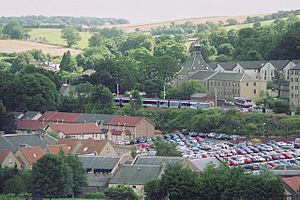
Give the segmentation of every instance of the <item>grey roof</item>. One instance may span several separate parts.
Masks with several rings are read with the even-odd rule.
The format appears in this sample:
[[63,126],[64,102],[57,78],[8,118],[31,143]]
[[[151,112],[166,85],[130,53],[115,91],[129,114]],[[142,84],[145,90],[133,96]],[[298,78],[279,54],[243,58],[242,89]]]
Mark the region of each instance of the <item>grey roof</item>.
[[275,69],[279,70],[283,70],[283,68],[291,61],[287,60],[272,60],[268,61],[275,67]]
[[208,78],[215,73],[216,73],[215,71],[201,70],[199,71],[198,71],[193,74],[189,77],[189,79],[196,80],[204,80]]
[[90,76],[96,72],[94,69],[88,69],[86,70],[81,74],[84,75]]
[[237,64],[236,62],[221,62],[219,63],[218,63],[221,67],[227,71],[232,71],[235,66],[236,68]]
[[240,81],[244,75],[245,74],[237,73],[231,73],[223,72],[219,72],[215,74],[208,79],[211,80],[226,81]]
[[12,152],[16,152],[19,148],[19,147],[24,145],[29,146],[38,146],[42,148],[43,149],[48,145],[52,145],[56,144],[57,141],[53,138],[47,135],[44,135],[43,137],[39,134],[14,134],[10,135],[5,135],[0,137],[0,150],[5,149],[11,150]]
[[273,173],[280,176],[299,176],[300,172],[300,170],[292,170],[288,169],[290,170],[272,170]]
[[143,185],[147,182],[158,178],[161,172],[162,168],[160,165],[123,165],[116,173],[110,181],[110,184],[117,184],[138,185]]
[[189,161],[196,167],[198,171],[203,171],[204,169],[205,168],[209,165],[207,164],[212,164],[216,166],[217,168],[221,163],[218,159],[214,158],[206,158],[202,159],[194,159]]
[[298,64],[294,67],[290,70],[300,70],[300,63]]
[[37,115],[42,114],[40,112],[36,111],[28,111],[26,112],[25,112],[22,118],[23,119],[32,119]]
[[218,63],[208,63],[208,65],[209,65],[211,69],[215,70],[218,66]]
[[81,122],[79,123],[86,122],[90,122],[101,123],[101,122],[105,124],[112,120],[112,119],[114,116],[115,115],[101,114],[82,114],[74,121],[77,122]]
[[14,115],[15,119],[19,119],[23,117],[24,114],[21,112],[7,112],[10,114]]
[[300,60],[292,60],[292,62],[296,64],[296,65],[300,63]]
[[140,165],[157,165],[168,164],[173,165],[177,163],[183,163],[185,160],[185,158],[179,157],[172,157],[154,156],[139,156],[135,162],[135,164]]
[[245,69],[260,69],[264,66],[265,62],[266,61],[239,61],[241,62],[237,62]]
[[201,45],[197,43],[193,47],[193,61],[191,66],[189,70],[189,71],[193,72],[191,71],[206,70],[213,70],[209,67],[211,66],[207,64],[203,58],[201,52]]
[[259,80],[251,76],[246,73],[244,73],[244,75],[241,80],[244,81],[259,81]]
[[97,156],[78,156],[79,160],[82,161],[84,168],[89,169],[87,168],[96,169],[101,169],[112,170],[116,165],[120,159],[120,157],[115,157]]
[[93,187],[107,187],[108,185],[109,179],[113,176],[109,175],[105,174],[106,175],[99,174],[95,176],[95,175],[90,176],[90,175],[87,176],[87,180],[88,186]]

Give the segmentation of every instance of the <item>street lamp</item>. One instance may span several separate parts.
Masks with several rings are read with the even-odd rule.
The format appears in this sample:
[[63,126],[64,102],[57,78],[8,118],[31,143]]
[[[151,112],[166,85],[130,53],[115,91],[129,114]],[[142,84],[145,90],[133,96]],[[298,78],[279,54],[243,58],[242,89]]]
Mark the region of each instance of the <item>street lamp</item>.
[[265,127],[266,123],[263,123],[263,139],[265,136]]

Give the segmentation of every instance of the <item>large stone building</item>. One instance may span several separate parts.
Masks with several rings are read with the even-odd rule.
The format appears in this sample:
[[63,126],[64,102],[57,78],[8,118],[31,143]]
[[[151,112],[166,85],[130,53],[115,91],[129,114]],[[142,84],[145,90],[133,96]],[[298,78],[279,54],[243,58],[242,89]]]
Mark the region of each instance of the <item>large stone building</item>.
[[297,65],[291,69],[290,70],[289,88],[290,90],[290,103],[292,111],[296,111],[299,106],[300,108],[300,64]]

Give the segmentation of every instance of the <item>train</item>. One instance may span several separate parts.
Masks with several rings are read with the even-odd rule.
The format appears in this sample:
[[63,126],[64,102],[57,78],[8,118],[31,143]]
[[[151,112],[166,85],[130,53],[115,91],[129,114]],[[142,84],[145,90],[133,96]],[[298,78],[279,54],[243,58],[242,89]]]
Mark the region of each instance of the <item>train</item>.
[[[183,100],[163,99],[159,99],[147,98],[143,98],[142,101],[142,106],[146,108],[175,108],[179,109],[183,108],[202,109],[206,109],[212,106],[210,104],[209,102],[203,102],[191,100]],[[125,105],[128,105],[130,102],[135,100],[129,97],[115,97],[114,100],[116,105],[122,107]]]

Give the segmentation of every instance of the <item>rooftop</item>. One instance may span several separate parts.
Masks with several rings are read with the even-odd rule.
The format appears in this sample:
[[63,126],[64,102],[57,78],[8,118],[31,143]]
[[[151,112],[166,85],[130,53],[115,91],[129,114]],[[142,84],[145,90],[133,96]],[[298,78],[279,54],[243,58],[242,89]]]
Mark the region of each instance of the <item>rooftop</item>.
[[132,127],[136,126],[141,122],[146,119],[145,117],[133,116],[116,116],[112,118],[113,119],[109,121],[108,124],[113,125],[118,125],[122,126],[123,125],[128,126],[132,126]]
[[36,131],[41,129],[45,129],[49,123],[36,120],[24,119],[25,120],[21,120],[17,125],[17,130],[29,130],[29,129],[33,131]]
[[295,66],[296,67],[291,68],[291,70],[300,70],[300,63]]
[[119,184],[138,185],[143,185],[147,182],[158,178],[161,172],[162,168],[160,165],[123,165],[116,173],[112,178],[110,181],[110,184]]
[[214,71],[202,70],[195,72],[194,74],[189,77],[189,79],[198,80],[204,80],[208,78],[217,72]]
[[0,166],[2,163],[9,154],[11,151],[7,150],[0,150]]
[[299,176],[295,176],[293,177],[283,178],[282,180],[293,190],[298,193],[300,186],[300,178]]
[[239,61],[241,62],[237,62],[245,69],[261,69],[264,65],[266,62],[264,61]]
[[288,60],[272,60],[268,61],[275,67],[275,69],[279,70],[283,70],[286,65],[291,61]]
[[179,157],[173,157],[155,156],[139,156],[135,162],[135,164],[140,165],[157,165],[168,164],[173,165],[179,163],[183,163],[185,160],[185,158]]
[[45,154],[41,148],[39,147],[24,147],[26,148],[21,148],[19,149],[20,151],[23,155],[30,165],[34,164],[37,160],[41,158]]
[[39,119],[40,121],[53,122],[66,122],[70,123],[75,122],[75,121],[80,115],[80,113],[76,113],[62,112],[46,111]]
[[101,132],[98,126],[94,123],[70,123],[68,124],[50,124],[49,127],[52,130],[58,133],[61,132],[65,135],[69,135],[84,134],[96,134]]
[[113,119],[114,115],[102,114],[80,114],[80,116],[74,121],[77,122],[81,123],[84,122],[94,122],[99,124],[100,123],[106,124]]
[[208,165],[208,164],[212,164],[216,166],[217,168],[221,163],[218,159],[214,158],[205,158],[203,159],[197,159],[189,160],[189,162],[190,162],[195,166],[197,171],[199,172],[204,170]]
[[238,73],[231,73],[219,72],[215,74],[208,79],[210,80],[225,81],[239,81],[243,78],[244,74]]
[[91,156],[81,155],[77,157],[79,158],[79,159],[83,164],[84,168],[88,169],[89,168],[94,169],[98,169],[113,170],[115,166],[116,166],[120,159],[120,157],[116,157],[100,156]]

